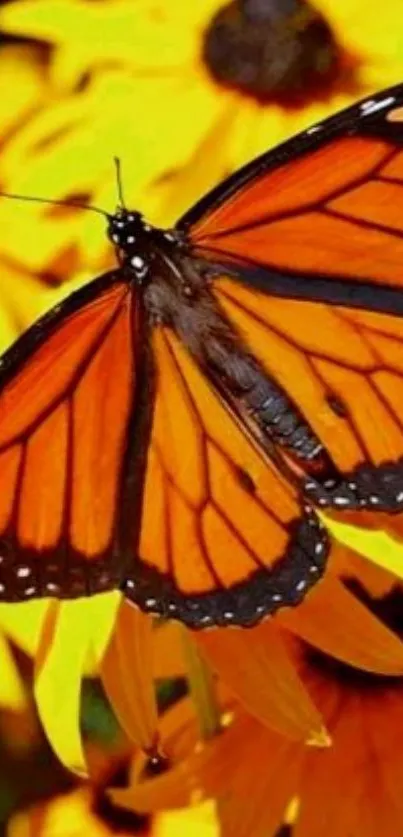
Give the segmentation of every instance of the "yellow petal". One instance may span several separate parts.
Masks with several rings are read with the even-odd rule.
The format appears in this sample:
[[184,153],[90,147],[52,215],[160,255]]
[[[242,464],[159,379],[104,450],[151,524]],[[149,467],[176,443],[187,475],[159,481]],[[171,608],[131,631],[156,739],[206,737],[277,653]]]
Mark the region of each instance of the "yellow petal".
[[101,677],[108,697],[123,728],[134,743],[145,751],[155,748],[157,737],[157,713],[153,677],[152,648],[153,650],[152,623],[151,618],[124,601],[121,605],[114,629],[101,665]]
[[1,673],[0,684],[0,709],[5,708],[17,712],[23,711],[27,703],[27,697],[23,683],[14,660],[8,642],[0,632],[0,669]]
[[156,816],[153,824],[152,837],[180,837],[180,835],[192,837],[219,837],[220,834],[215,805],[212,801],[206,801],[202,803],[185,809],[163,813]]
[[61,762],[67,767],[81,775],[85,775],[87,771],[79,727],[80,713],[81,681],[86,669],[89,654],[94,653],[95,643],[99,654],[107,642],[109,632],[113,626],[116,603],[116,594],[103,594],[89,599],[50,603],[38,651],[35,675],[35,693],[39,714],[46,733],[52,746]]
[[49,606],[49,600],[37,600],[37,601],[15,604],[0,604],[0,625],[5,634],[28,655],[35,656],[37,652],[40,641],[43,625]]
[[249,630],[235,628],[209,631],[196,635],[196,639],[210,664],[216,670],[247,710],[268,726],[293,739],[304,740],[315,740],[324,743],[324,731],[321,718],[310,699],[288,655],[279,631],[272,623],[267,622]]
[[[116,833],[115,829],[97,816],[92,810],[93,800],[89,792],[81,788],[75,791],[46,800],[29,809],[18,813],[12,817],[7,832],[7,837],[85,837],[111,837]],[[119,831],[121,837],[129,837],[129,832]]]
[[[45,94],[45,82],[43,70],[39,62],[35,60],[35,51],[27,47],[15,46],[5,47],[3,44],[1,53],[0,70],[0,89],[2,93],[0,100],[0,122],[2,137],[6,136],[8,132],[16,126],[32,108],[40,105]],[[9,83],[12,78],[12,85]]]
[[336,539],[345,544],[371,561],[403,579],[403,544],[395,540],[389,535],[382,531],[364,530],[352,525],[334,521],[322,513],[322,518],[326,526],[332,533]]

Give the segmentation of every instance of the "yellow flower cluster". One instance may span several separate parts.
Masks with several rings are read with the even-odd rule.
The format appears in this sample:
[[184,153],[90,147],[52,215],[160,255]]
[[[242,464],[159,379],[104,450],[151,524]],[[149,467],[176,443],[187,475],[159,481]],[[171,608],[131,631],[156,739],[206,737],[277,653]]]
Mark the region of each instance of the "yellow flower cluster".
[[[218,631],[190,640],[177,625],[153,628],[150,620],[122,602],[119,593],[101,595],[89,601],[0,606],[0,623],[5,633],[36,658],[35,694],[43,726],[61,761],[82,777],[91,769],[78,724],[82,675],[97,671],[131,747],[131,767],[129,788],[110,791],[113,802],[143,813],[185,807],[206,798],[216,800],[217,814],[211,805],[153,821],[152,834],[158,837],[180,832],[214,837],[219,819],[225,837],[269,837],[279,828],[291,799],[298,796],[296,837],[347,836],[352,833],[399,836],[403,825],[399,736],[403,718],[403,644],[387,610],[401,593],[395,578],[340,547],[328,577],[301,607],[251,631]],[[3,192],[90,204],[111,211],[118,200],[113,158],[120,157],[126,201],[158,224],[169,224],[213,184],[260,152],[361,96],[399,81],[403,75],[403,12],[400,0],[386,0],[379,15],[370,14],[365,0],[315,0],[315,6],[328,22],[341,52],[352,59],[354,74],[334,81],[330,90],[292,106],[257,98],[215,82],[202,57],[203,38],[214,16],[225,4],[220,0],[198,0],[192,3],[156,0],[21,0],[0,6],[0,28],[11,37],[0,48],[0,181]],[[105,269],[112,261],[98,215],[69,207],[0,199],[0,349],[60,296]],[[36,834],[50,837],[71,816],[71,833],[113,834],[89,812],[89,799],[79,794],[55,802]],[[365,543],[351,526],[340,532],[347,543],[398,574],[401,553],[384,535],[369,535]],[[4,637],[0,635],[0,704],[21,712],[25,694]],[[190,699],[185,697],[159,720],[155,700],[156,679],[188,676],[197,711],[197,723]],[[33,832],[34,811],[11,822],[9,837]],[[147,769],[163,753],[167,760],[161,775],[150,778]],[[345,786],[351,789],[349,805],[345,801]],[[216,673],[212,681],[204,662]]]

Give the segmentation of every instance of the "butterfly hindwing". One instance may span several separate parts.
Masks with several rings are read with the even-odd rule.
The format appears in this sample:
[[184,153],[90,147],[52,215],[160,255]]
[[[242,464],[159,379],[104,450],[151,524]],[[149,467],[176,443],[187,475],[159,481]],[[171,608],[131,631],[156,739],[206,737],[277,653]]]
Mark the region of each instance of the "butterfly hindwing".
[[263,456],[229,412],[187,351],[171,330],[157,327],[152,339],[156,381],[156,390],[146,470],[138,556],[124,587],[125,594],[147,610],[178,618],[195,628],[215,624],[250,624],[283,605],[297,603],[322,573],[328,552],[328,539],[315,514],[301,506],[297,493],[280,475],[270,461]]

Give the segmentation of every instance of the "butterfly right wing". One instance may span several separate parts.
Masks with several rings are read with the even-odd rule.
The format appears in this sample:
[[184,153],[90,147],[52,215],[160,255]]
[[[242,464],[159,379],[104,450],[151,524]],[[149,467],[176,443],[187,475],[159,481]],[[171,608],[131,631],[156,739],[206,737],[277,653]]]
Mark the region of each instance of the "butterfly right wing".
[[117,273],[108,273],[75,293],[26,332],[3,358],[0,376],[0,600],[24,600],[42,595],[73,597],[116,587],[121,577],[120,557],[117,545],[117,527],[130,419],[133,409],[136,386],[136,349],[139,325],[139,314],[134,289]]

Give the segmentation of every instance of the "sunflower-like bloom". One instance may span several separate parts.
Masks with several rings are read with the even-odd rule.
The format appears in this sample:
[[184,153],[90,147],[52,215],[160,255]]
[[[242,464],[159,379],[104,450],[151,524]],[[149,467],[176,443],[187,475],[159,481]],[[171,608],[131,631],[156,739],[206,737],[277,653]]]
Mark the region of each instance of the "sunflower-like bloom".
[[[401,676],[386,676],[374,658],[363,668],[365,650],[358,638],[356,648],[362,666],[349,664],[313,646],[307,629],[304,640],[291,633],[286,622],[276,629],[286,655],[291,661],[328,729],[327,746],[315,747],[312,741],[304,741],[291,728],[296,718],[285,708],[283,718],[288,717],[288,736],[262,722],[261,706],[271,688],[261,676],[260,695],[256,690],[254,706],[243,694],[243,701],[234,700],[234,693],[224,688],[219,689],[222,713],[220,733],[202,742],[190,712],[187,699],[166,714],[161,723],[162,741],[171,766],[157,778],[140,781],[141,771],[138,764],[132,769],[132,784],[128,789],[110,791],[113,801],[135,811],[154,811],[161,807],[185,807],[206,798],[215,799],[217,816],[222,833],[227,837],[275,837],[292,805],[294,836],[300,837],[347,837],[352,834],[399,836],[403,829],[402,772],[399,743],[403,726],[403,680]],[[379,652],[387,635],[397,641],[403,629],[403,591],[390,576],[376,569],[366,574],[355,560],[344,572],[344,592],[355,590],[356,604],[361,603],[366,618],[372,613],[383,630],[367,653],[371,654],[377,643]],[[271,657],[273,646],[272,628],[266,625],[258,629],[262,643],[259,650],[261,674],[265,666],[263,647]],[[342,612],[331,612],[327,617],[333,620],[333,636],[344,633]],[[203,642],[206,654],[217,654],[216,639]],[[255,643],[251,641],[247,651],[257,657]],[[237,673],[240,677],[246,664],[239,659]],[[283,688],[283,701],[287,705],[287,688]],[[266,669],[266,677],[276,674]],[[231,653],[231,640],[225,647]],[[233,660],[225,665],[235,667]],[[235,689],[235,676],[230,686]],[[316,620],[321,621],[319,608]]]
[[[3,187],[15,192],[64,199],[79,197],[109,210],[116,204],[117,194],[112,161],[115,155],[122,159],[126,199],[156,223],[170,223],[211,185],[262,151],[364,95],[398,81],[403,73],[402,10],[397,0],[388,0],[380,20],[369,14],[365,0],[338,3],[322,0],[312,3],[293,0],[284,5],[279,2],[203,0],[185,5],[181,2],[107,0],[100,5],[78,0],[26,0],[7,4],[1,9],[0,26],[12,35],[34,38],[51,50],[47,57],[47,101],[26,119],[3,150],[2,165]],[[66,217],[37,204],[0,204],[0,223],[7,228],[7,241],[1,243],[10,257],[31,268],[59,273],[60,267],[97,269],[105,254],[98,219],[73,213]]]
[[190,834],[194,837],[218,837],[217,825],[212,806],[204,804],[184,811],[168,812],[151,818],[131,815],[100,803],[88,789],[79,788],[41,803],[13,816],[7,828],[6,837],[78,837],[112,837],[117,834],[121,837],[176,837],[181,834]]
[[[276,4],[256,0],[237,4],[200,0],[196,3],[112,0],[100,4],[74,0],[27,0],[2,5],[0,18],[3,31],[35,42],[9,46],[0,55],[0,78],[14,79],[0,103],[0,129],[2,136],[1,185],[8,192],[92,204],[111,211],[117,197],[112,157],[121,157],[126,201],[138,207],[156,223],[169,223],[211,185],[263,150],[361,96],[400,80],[403,68],[403,9],[392,0],[382,10],[382,18],[371,16],[363,0],[334,3],[318,0],[313,7],[290,1],[277,9],[276,42],[282,44],[276,66],[262,47],[260,32],[268,25],[267,8],[276,11]],[[131,788],[114,796],[137,810],[155,810],[207,797],[213,798],[230,834],[269,834],[279,826],[289,799],[299,796],[298,837],[319,836],[327,805],[341,805],[334,765],[348,763],[347,735],[339,733],[362,704],[389,721],[384,700],[400,705],[403,647],[398,630],[372,604],[393,595],[393,582],[340,546],[324,581],[299,606],[252,630],[215,631],[194,638],[174,625],[152,628],[152,621],[125,604],[118,593],[99,596],[89,601],[0,606],[2,628],[36,657],[35,694],[44,728],[61,761],[80,775],[90,770],[79,727],[81,679],[85,673],[97,671],[134,753]],[[0,201],[0,265],[8,281],[1,284],[0,341],[4,344],[59,295],[59,290],[39,287],[71,280],[60,293],[98,273],[110,263],[96,213],[7,200]],[[197,733],[190,702],[178,704],[159,722],[155,696],[155,682],[176,675],[189,681],[203,735]],[[351,784],[351,812],[374,773],[357,767],[369,763],[363,737],[354,739],[358,784]],[[333,833],[336,837],[360,830],[371,833],[386,796],[381,797],[377,814],[374,792],[364,825],[359,819]],[[322,820],[306,819],[313,792],[308,778],[320,774]],[[398,761],[388,749],[378,750],[381,769],[397,780]],[[389,561],[382,541],[374,558],[396,569],[401,562],[397,546],[388,546]],[[149,766],[164,768],[158,779],[138,781]],[[360,683],[340,679],[345,671],[364,672]],[[266,766],[258,776],[249,768],[254,762]],[[372,533],[364,551],[373,554],[375,537]],[[245,69],[255,52],[251,75]],[[361,548],[352,530],[351,546]],[[306,80],[302,91],[298,81],[301,73]]]

